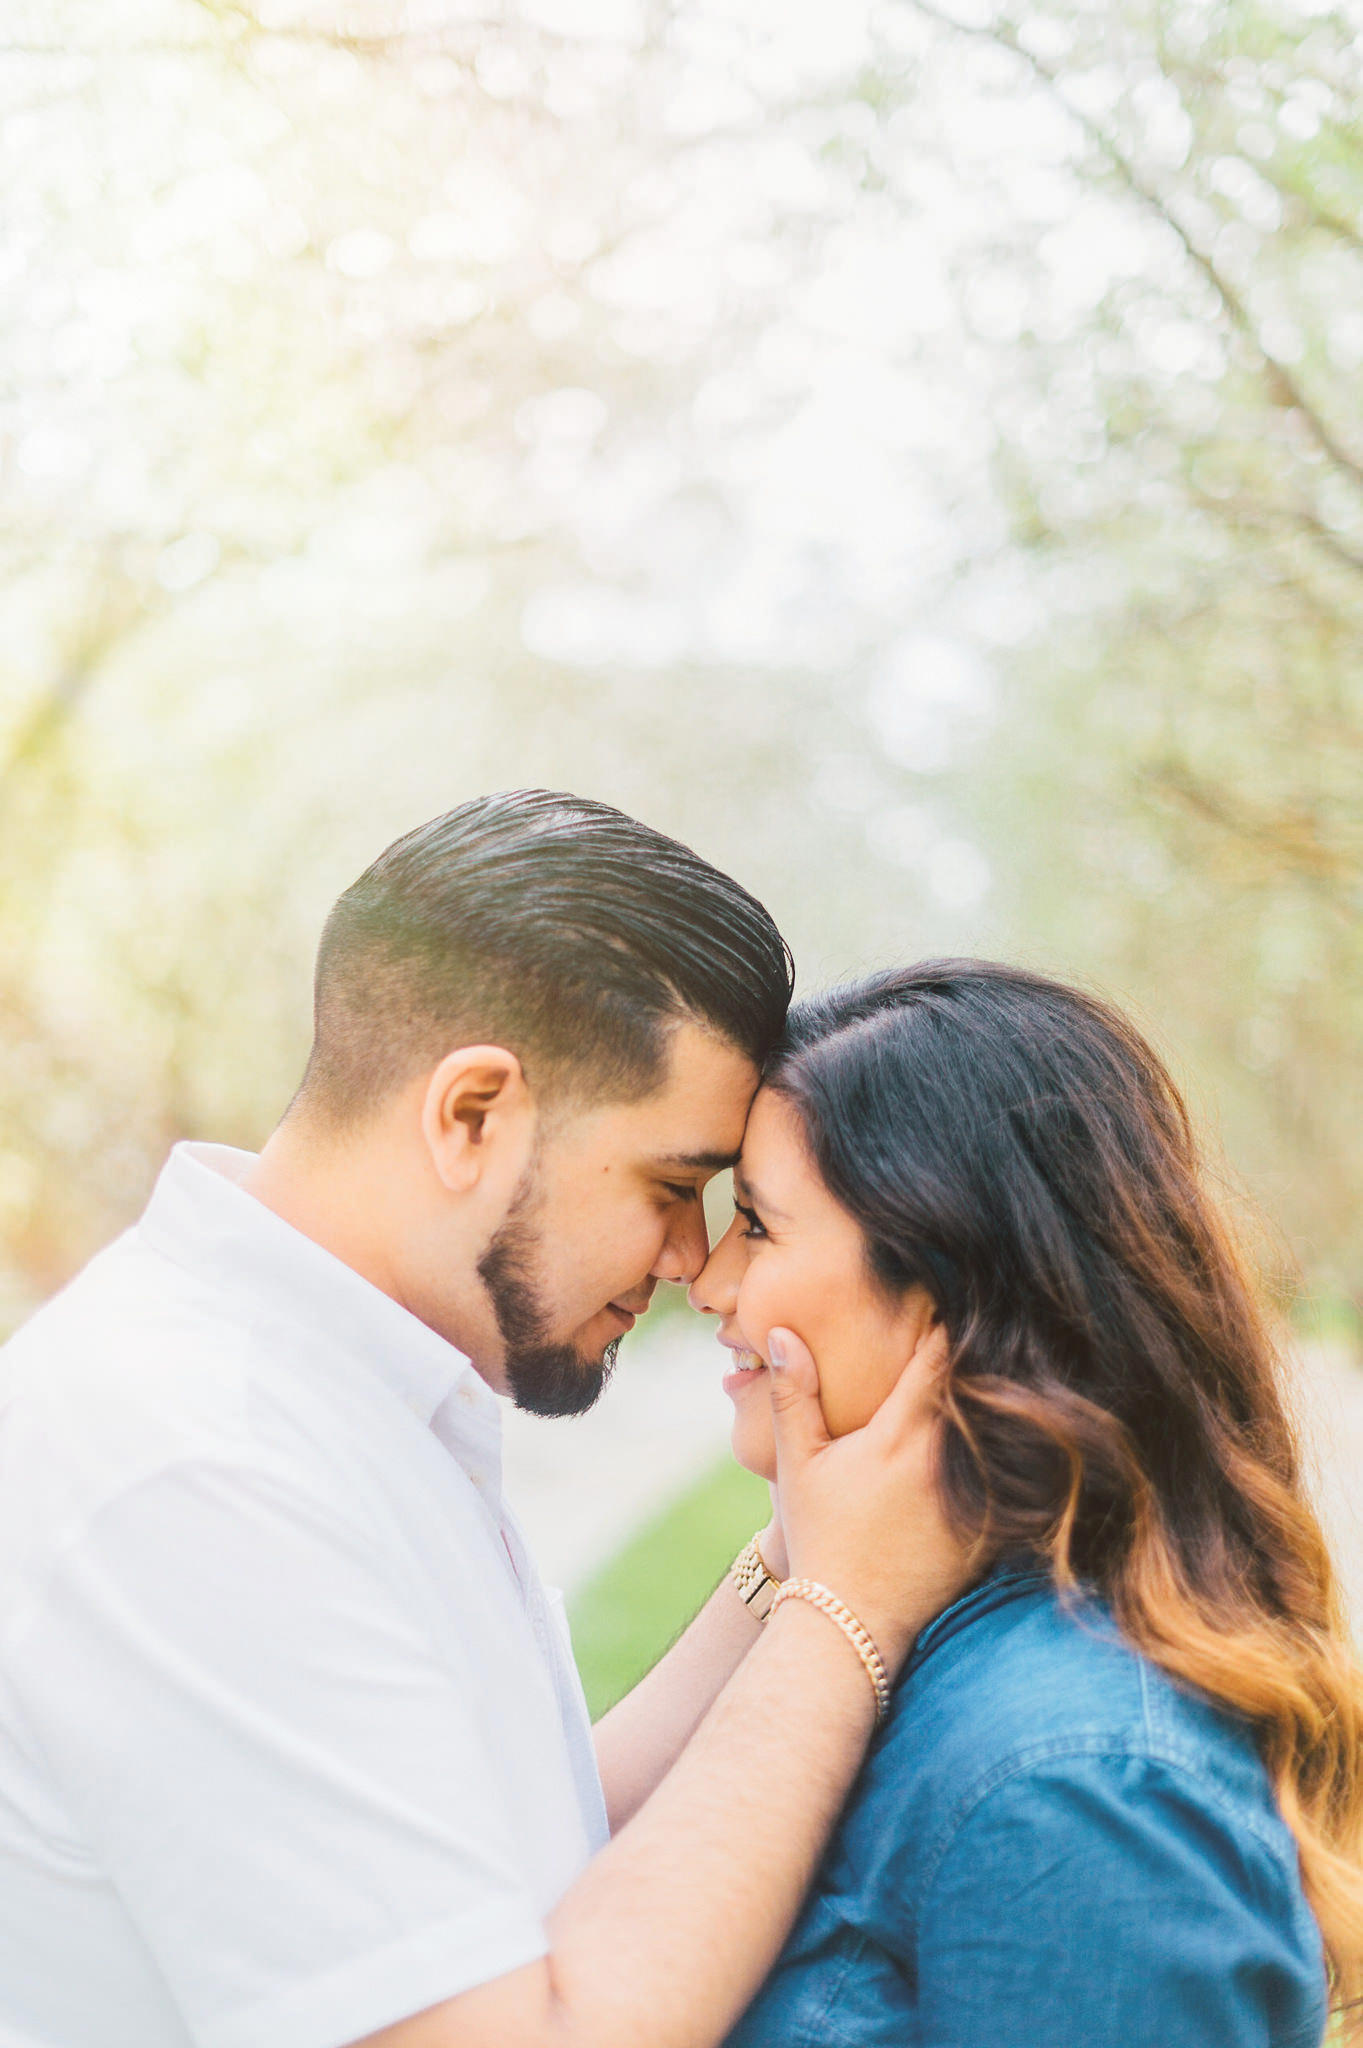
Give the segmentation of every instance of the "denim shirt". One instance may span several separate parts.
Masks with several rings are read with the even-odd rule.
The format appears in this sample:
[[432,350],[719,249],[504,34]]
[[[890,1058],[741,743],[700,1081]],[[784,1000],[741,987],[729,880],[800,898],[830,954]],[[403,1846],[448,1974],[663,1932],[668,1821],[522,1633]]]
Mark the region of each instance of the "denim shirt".
[[1125,1644],[1096,1600],[1064,1607],[1045,1574],[1016,1562],[996,1571],[923,1632],[777,1967],[727,2042],[734,2048],[1246,2048],[1318,2048],[1326,2026],[1326,1986],[1320,1934],[1301,1891],[1296,1852],[1246,1724],[1175,1682]]

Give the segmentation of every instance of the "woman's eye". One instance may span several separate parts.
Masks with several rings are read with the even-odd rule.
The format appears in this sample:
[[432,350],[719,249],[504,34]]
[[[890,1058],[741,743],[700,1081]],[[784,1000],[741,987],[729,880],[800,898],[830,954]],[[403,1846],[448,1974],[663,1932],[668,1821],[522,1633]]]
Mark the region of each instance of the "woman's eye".
[[767,1234],[759,1218],[754,1210],[739,1203],[735,1203],[736,1214],[742,1219],[747,1227],[739,1233],[744,1239],[757,1240],[765,1238]]

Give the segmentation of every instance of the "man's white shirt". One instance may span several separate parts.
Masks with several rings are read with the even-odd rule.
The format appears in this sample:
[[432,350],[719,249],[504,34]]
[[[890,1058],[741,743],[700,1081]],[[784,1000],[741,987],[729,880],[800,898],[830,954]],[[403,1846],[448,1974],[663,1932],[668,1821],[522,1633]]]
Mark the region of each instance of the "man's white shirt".
[[0,2048],[335,2048],[545,1953],[544,1917],[608,1832],[588,1720],[557,1596],[543,1587],[500,1492],[500,1404],[466,1360],[420,1321],[234,1184],[252,1156],[221,1146],[177,1145],[140,1222],[100,1255],[0,1351]]

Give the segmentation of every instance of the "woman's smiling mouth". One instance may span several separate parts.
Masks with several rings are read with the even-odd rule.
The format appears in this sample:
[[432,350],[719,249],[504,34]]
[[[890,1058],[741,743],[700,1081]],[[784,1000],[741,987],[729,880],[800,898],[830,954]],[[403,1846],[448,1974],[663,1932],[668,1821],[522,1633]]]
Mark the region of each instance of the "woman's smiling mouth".
[[726,1344],[720,1339],[725,1348],[732,1353],[732,1363],[722,1382],[724,1391],[730,1393],[742,1386],[750,1384],[767,1370],[766,1362],[760,1355],[748,1348]]

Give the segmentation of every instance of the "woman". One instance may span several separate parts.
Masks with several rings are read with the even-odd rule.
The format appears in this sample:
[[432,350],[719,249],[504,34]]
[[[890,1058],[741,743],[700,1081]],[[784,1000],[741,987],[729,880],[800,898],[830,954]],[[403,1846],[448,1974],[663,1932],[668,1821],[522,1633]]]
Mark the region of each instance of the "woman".
[[798,1005],[753,1110],[735,1183],[737,1217],[691,1292],[733,1350],[734,1447],[741,1462],[770,1479],[776,1473],[764,1368],[772,1330],[792,1332],[812,1350],[831,1433],[863,1424],[904,1370],[937,1376],[943,1434],[938,1478],[951,1516],[980,1546],[973,1590],[924,1631],[779,1966],[732,2036],[730,2048],[826,2048],[880,2042],[970,2048],[1316,2048],[1331,2001],[1342,2008],[1363,1989],[1363,1701],[1320,1531],[1304,1499],[1275,1359],[1237,1260],[1202,1190],[1187,1115],[1170,1078],[1130,1024],[1095,999],[1020,970],[965,960],[889,973]]

